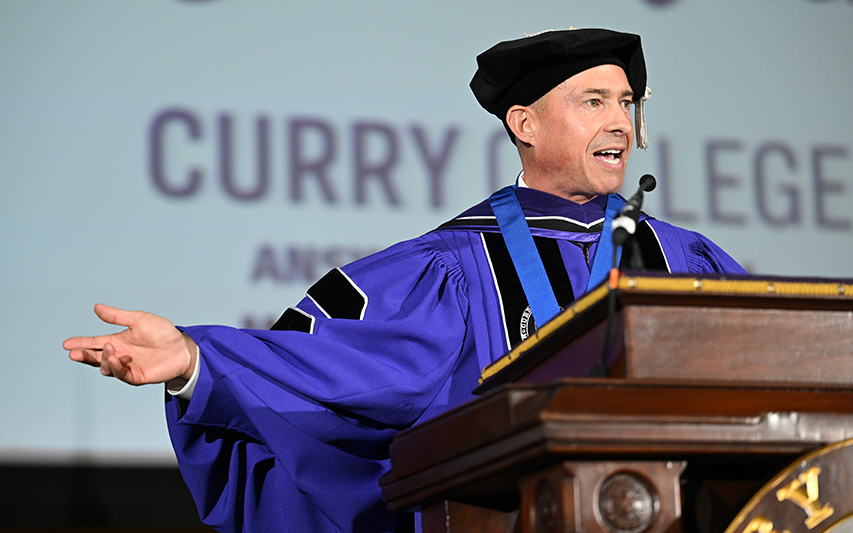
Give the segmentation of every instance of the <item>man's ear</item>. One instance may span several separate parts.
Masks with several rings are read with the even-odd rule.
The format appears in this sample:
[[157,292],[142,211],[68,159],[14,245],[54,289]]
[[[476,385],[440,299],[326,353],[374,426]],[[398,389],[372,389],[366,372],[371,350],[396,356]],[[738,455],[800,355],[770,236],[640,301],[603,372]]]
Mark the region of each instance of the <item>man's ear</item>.
[[527,145],[532,145],[535,131],[535,119],[529,106],[514,105],[507,111],[506,122],[508,126],[515,136],[517,140]]

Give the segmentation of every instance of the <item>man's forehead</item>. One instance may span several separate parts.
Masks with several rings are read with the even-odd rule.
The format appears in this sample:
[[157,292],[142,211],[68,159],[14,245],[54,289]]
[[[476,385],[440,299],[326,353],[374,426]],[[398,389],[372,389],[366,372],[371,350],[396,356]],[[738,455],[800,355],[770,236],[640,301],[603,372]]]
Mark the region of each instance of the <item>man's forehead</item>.
[[615,65],[600,65],[571,76],[556,87],[573,93],[596,94],[608,95],[615,94],[619,96],[632,96],[634,92],[630,85],[623,69]]

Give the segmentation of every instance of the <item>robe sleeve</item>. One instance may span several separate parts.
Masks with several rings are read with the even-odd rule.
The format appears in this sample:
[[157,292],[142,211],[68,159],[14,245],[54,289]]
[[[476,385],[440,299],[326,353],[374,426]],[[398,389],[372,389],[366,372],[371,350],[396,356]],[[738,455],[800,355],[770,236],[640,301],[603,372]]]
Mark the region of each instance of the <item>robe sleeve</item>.
[[468,304],[464,280],[454,256],[441,238],[431,235],[405,242],[334,272],[309,290],[309,296],[298,305],[302,324],[309,319],[311,327],[298,331],[241,330],[219,326],[201,326],[182,328],[202,349],[199,378],[190,402],[167,397],[167,421],[180,468],[204,522],[222,531],[394,531],[395,518],[382,503],[378,479],[389,467],[387,444],[394,433],[413,424],[438,400],[458,367],[468,334],[466,327]]

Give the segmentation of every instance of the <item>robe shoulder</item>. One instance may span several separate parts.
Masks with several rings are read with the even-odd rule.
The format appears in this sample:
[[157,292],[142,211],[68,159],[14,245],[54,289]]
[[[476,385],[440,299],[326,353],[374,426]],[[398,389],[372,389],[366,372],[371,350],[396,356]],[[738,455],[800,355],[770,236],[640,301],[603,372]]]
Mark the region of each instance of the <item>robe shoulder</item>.
[[655,233],[667,260],[670,272],[675,273],[710,273],[743,275],[747,273],[742,266],[720,247],[703,235],[697,232],[678,227],[649,216],[646,220]]

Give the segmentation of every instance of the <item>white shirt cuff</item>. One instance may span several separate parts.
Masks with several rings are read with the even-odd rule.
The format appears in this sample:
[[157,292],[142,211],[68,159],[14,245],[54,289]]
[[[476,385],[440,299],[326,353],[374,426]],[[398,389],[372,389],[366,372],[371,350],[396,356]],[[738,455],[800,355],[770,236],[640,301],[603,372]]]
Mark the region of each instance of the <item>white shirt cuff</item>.
[[191,377],[181,389],[176,391],[167,388],[168,393],[180,399],[188,401],[190,400],[199,377],[200,369],[200,347],[197,346],[196,358],[194,371]]

